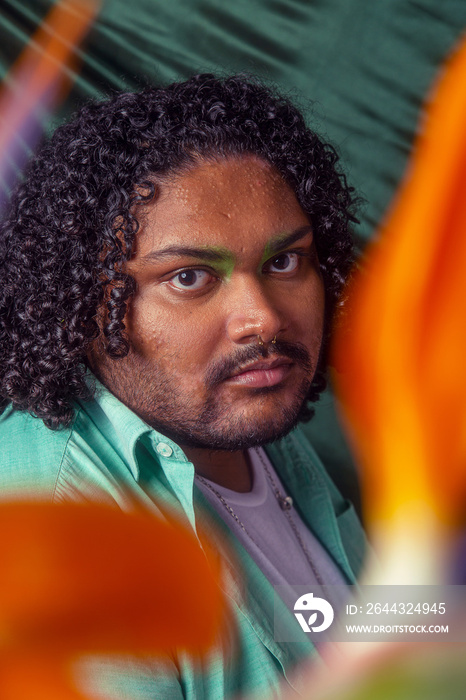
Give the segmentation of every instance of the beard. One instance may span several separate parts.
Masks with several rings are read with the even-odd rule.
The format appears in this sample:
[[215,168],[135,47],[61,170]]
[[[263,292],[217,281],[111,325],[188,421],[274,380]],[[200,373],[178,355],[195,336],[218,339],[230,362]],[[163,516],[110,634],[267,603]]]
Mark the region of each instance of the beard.
[[[101,380],[114,394],[152,427],[181,446],[207,449],[236,451],[261,446],[285,436],[296,426],[300,412],[308,396],[315,368],[306,347],[299,343],[277,341],[275,345],[265,346],[247,346],[240,348],[230,357],[217,361],[207,368],[205,379],[205,397],[201,405],[194,397],[181,392],[175,379],[160,362],[155,365],[132,351],[126,358],[109,362]],[[250,400],[254,401],[255,409],[253,418],[250,410],[236,408],[232,403],[226,401],[219,390],[221,384],[246,363],[265,358],[280,358],[289,358],[302,369],[303,378],[292,400],[286,405],[280,403],[281,385],[248,389]],[[262,415],[261,406],[267,404],[275,393],[277,406],[271,418],[269,410]]]

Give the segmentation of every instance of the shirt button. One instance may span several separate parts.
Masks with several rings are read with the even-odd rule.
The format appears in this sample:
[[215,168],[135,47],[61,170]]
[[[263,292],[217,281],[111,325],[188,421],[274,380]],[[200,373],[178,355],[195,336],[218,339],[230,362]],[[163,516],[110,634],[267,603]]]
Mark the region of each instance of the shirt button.
[[164,457],[169,457],[173,454],[173,449],[167,444],[163,442],[159,442],[161,443],[158,443],[156,449],[159,454]]

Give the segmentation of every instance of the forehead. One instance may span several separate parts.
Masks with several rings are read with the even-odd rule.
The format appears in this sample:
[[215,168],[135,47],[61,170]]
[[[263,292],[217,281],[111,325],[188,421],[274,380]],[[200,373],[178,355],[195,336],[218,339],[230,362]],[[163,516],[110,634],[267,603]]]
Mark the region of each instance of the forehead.
[[176,175],[157,185],[157,200],[149,206],[143,218],[135,252],[143,255],[162,245],[185,244],[210,247],[215,246],[226,247],[237,253],[256,244],[263,247],[272,238],[308,224],[309,220],[299,204],[293,191],[275,168],[268,163],[254,156],[229,157],[216,161],[205,161],[186,172]]

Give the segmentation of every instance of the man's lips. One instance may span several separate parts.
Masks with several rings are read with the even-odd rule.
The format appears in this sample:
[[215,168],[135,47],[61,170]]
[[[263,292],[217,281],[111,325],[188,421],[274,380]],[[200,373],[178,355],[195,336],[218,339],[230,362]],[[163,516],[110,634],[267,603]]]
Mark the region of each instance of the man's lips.
[[256,362],[250,363],[235,371],[225,380],[230,384],[239,384],[248,386],[254,388],[260,388],[274,386],[280,383],[289,374],[294,363],[289,358],[278,358],[269,361],[261,360]]

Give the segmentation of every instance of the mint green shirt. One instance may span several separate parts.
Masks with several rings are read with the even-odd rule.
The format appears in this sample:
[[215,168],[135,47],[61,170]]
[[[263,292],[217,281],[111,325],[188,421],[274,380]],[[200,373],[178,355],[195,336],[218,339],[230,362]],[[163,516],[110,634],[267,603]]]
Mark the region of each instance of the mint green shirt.
[[[196,532],[199,527],[210,532],[225,561],[225,591],[233,609],[231,641],[227,648],[218,647],[200,663],[181,653],[164,660],[142,660],[96,658],[81,662],[78,674],[84,689],[96,688],[115,697],[130,700],[180,700],[219,700],[241,694],[264,691],[272,694],[300,661],[312,657],[320,660],[314,647],[304,634],[301,642],[278,643],[273,639],[274,589],[252,559],[194,485],[194,468],[178,445],[151,428],[97,382],[96,400],[78,404],[75,418],[71,428],[55,431],[48,430],[40,420],[8,407],[0,417],[0,438],[2,449],[0,472],[0,497],[44,498],[54,502],[73,500],[111,502],[128,511],[137,504],[162,517],[166,511],[176,509],[184,523]],[[365,546],[364,534],[352,507],[337,491],[316,454],[300,430],[296,429],[290,435],[265,449],[304,521],[334,560],[349,583],[354,582],[361,567]],[[283,613],[295,625],[292,615],[284,606]]]

